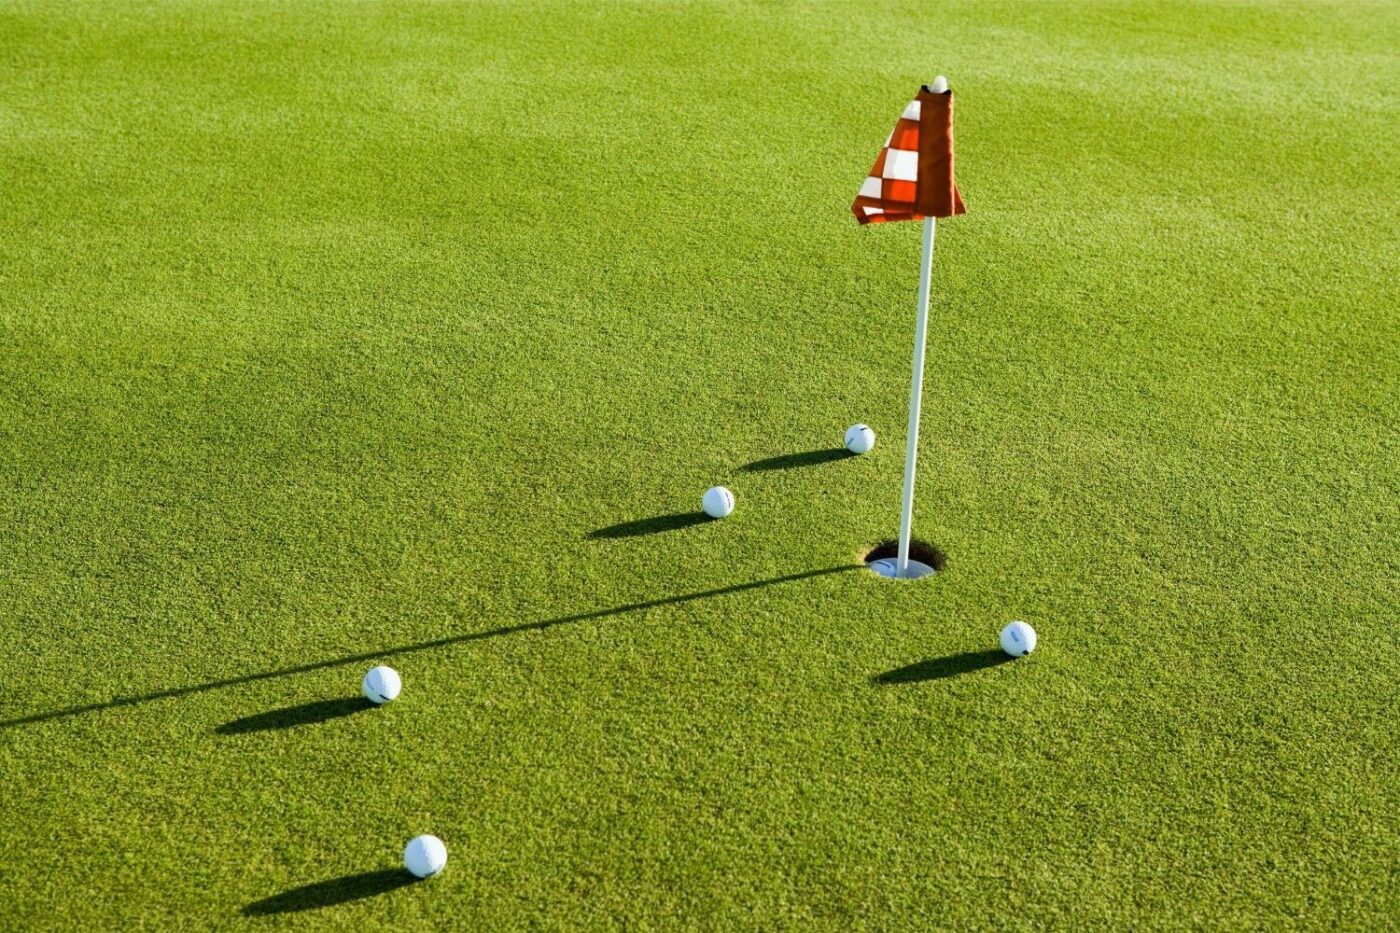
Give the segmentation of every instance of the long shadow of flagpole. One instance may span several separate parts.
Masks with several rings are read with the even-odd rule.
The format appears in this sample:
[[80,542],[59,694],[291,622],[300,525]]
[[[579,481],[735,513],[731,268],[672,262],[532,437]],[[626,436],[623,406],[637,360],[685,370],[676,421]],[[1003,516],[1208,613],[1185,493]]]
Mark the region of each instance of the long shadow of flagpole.
[[351,664],[430,650],[463,643],[534,631],[542,631],[558,626],[598,619],[665,606],[674,605],[858,569],[862,565],[848,564],[669,597],[479,632],[468,633],[305,664],[150,693],[58,709],[0,721],[0,729],[14,727],[154,701],[181,697],[229,687]]

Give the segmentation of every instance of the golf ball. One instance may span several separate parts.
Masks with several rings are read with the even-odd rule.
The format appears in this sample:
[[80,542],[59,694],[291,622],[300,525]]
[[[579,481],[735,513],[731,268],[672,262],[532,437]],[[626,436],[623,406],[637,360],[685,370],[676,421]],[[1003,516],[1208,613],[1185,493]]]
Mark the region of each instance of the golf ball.
[[847,429],[844,439],[844,445],[851,453],[859,455],[864,454],[871,450],[875,444],[876,437],[874,431],[868,426],[864,424],[856,424]]
[[362,689],[365,697],[375,704],[380,705],[394,700],[399,694],[401,690],[401,680],[399,675],[393,668],[381,665],[370,669],[365,675],[362,682]]
[[702,499],[702,508],[707,515],[713,518],[723,518],[729,515],[735,508],[735,496],[727,487],[716,486],[707,490]]
[[433,835],[425,834],[413,838],[404,849],[403,858],[405,868],[414,876],[420,878],[432,877],[443,870],[447,860],[447,850],[442,840]]
[[929,87],[931,92],[937,94],[947,93],[948,87],[948,82],[945,76],[939,75],[934,80]]
[[1035,649],[1037,642],[1037,636],[1035,631],[1030,625],[1023,621],[1017,620],[1008,624],[1000,633],[1000,645],[1004,652],[1010,656],[1017,657],[1028,655]]

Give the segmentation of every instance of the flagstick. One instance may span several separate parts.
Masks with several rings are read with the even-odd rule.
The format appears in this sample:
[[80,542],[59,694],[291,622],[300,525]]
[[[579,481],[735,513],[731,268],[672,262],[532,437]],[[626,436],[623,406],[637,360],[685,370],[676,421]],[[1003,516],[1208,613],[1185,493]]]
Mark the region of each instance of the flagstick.
[[932,260],[934,248],[935,218],[926,217],[924,226],[912,377],[903,491],[896,574],[896,579],[906,577],[908,569],[915,475],[920,418],[920,410]]

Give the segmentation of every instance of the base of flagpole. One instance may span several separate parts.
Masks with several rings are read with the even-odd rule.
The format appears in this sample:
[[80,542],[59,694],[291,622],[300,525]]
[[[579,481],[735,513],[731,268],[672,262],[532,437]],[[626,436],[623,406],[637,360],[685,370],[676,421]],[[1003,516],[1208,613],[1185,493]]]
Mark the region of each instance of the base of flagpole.
[[868,569],[880,576],[889,579],[916,580],[936,573],[936,569],[930,565],[913,559],[909,560],[904,574],[899,574],[897,557],[877,559],[866,564]]

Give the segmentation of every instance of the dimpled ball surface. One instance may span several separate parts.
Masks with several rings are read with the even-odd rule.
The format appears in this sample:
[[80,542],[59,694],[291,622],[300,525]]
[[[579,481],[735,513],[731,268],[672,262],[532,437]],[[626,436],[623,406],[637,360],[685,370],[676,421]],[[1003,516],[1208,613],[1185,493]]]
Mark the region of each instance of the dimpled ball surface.
[[1037,635],[1034,629],[1027,622],[1017,620],[1012,622],[1005,626],[1000,634],[1000,642],[1002,649],[1005,653],[1014,657],[1021,657],[1029,654],[1036,649]]
[[844,438],[844,447],[853,454],[862,455],[873,449],[876,439],[875,432],[868,425],[862,424],[851,425],[846,432]]
[[443,841],[434,835],[426,834],[414,838],[405,847],[403,858],[405,868],[417,878],[430,878],[442,871],[447,861],[447,850]]
[[733,512],[736,502],[734,494],[727,487],[718,486],[708,489],[702,499],[702,508],[705,514],[713,518],[724,518]]
[[390,667],[381,665],[370,669],[362,678],[362,692],[366,698],[378,706],[392,701],[398,697],[402,688],[401,678],[397,671]]

